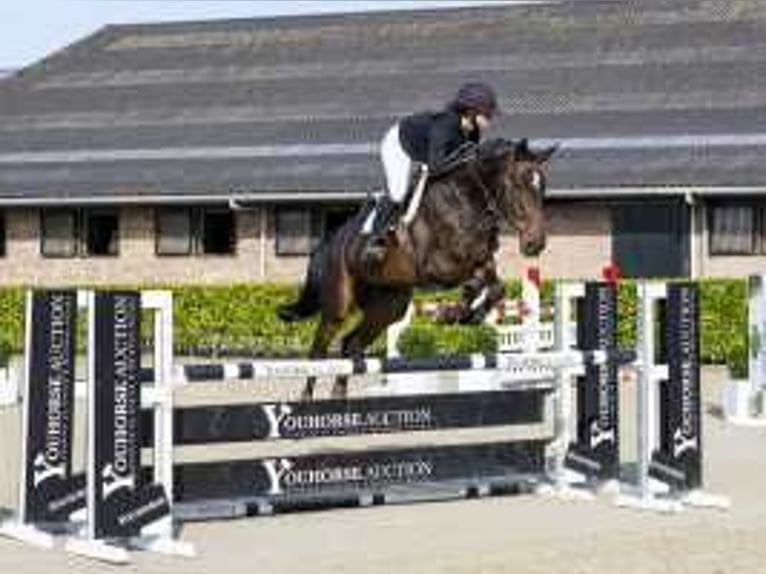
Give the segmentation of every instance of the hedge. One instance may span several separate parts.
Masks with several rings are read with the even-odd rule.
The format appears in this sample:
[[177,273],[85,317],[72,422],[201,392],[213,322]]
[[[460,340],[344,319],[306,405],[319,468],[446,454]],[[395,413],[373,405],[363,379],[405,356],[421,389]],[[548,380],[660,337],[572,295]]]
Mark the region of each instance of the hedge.
[[[253,284],[225,286],[168,286],[174,293],[175,347],[179,354],[256,354],[272,356],[304,355],[309,348],[316,322],[312,321],[286,325],[274,314],[277,306],[297,296],[297,286]],[[747,339],[747,283],[745,279],[701,279],[701,353],[706,364],[746,359]],[[443,353],[491,352],[497,347],[491,328],[437,325],[426,319],[418,319],[403,335],[400,345],[404,354],[410,356],[424,356]],[[24,289],[15,288],[0,288],[0,359],[11,352],[20,353],[23,345],[23,317]],[[629,281],[620,282],[618,297],[618,334],[621,345],[631,346],[635,339],[634,321],[636,305],[635,284]],[[454,290],[446,292],[419,291],[416,296],[420,300],[456,301],[460,293]],[[514,281],[506,286],[510,297],[520,294],[520,282]],[[543,301],[550,301],[553,293],[552,282],[543,284]],[[373,351],[382,352],[385,346],[381,337]]]

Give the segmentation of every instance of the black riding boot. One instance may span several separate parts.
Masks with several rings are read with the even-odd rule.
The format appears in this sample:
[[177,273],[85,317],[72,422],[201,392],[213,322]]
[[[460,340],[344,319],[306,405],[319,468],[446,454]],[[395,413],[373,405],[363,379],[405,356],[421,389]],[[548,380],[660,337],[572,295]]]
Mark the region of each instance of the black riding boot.
[[384,198],[378,207],[372,230],[366,244],[363,257],[366,262],[377,263],[381,262],[385,255],[387,244],[386,237],[390,230],[396,227],[401,210],[401,206],[393,201],[389,198]]

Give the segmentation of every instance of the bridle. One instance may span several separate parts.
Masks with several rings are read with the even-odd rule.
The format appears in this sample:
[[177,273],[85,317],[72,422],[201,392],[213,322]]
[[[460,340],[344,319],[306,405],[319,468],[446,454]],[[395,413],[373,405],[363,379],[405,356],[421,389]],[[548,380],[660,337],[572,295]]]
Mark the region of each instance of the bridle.
[[[484,202],[487,207],[487,215],[480,222],[480,229],[498,227],[498,221],[505,221],[512,230],[515,226],[513,220],[506,210],[502,208],[501,201],[490,189],[486,184],[480,174],[477,166],[478,158],[474,157],[468,165],[468,174],[481,192],[483,196]],[[515,210],[511,201],[511,208]]]
[[[504,203],[497,194],[492,192],[491,187],[487,185],[478,169],[479,158],[477,144],[470,142],[459,147],[450,156],[431,177],[442,177],[464,166],[469,177],[482,194],[488,212],[479,222],[479,229],[483,230],[498,229],[500,221],[504,221],[512,229],[517,227],[514,223],[514,219],[522,219],[514,202],[510,202],[511,215],[508,210],[502,208]],[[510,192],[515,191],[515,184]],[[510,148],[506,153],[511,153]]]

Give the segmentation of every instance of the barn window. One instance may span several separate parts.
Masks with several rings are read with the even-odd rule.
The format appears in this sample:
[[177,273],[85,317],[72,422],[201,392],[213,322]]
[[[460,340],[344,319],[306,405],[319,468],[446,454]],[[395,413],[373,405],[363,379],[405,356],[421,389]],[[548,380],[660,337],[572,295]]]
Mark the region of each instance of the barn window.
[[163,208],[156,211],[156,254],[161,255],[190,255],[192,251],[192,214],[190,208]]
[[225,255],[234,254],[236,250],[236,219],[233,212],[227,208],[207,207],[170,207],[156,210],[156,254],[161,255]]
[[764,252],[763,229],[763,208],[750,204],[720,204],[722,205],[712,205],[709,224],[710,232],[709,246],[711,255],[750,255]]
[[275,251],[278,256],[301,256],[310,254],[311,250],[318,244],[321,234],[322,221],[320,212],[308,208],[296,207],[281,207],[276,209],[275,216]]
[[72,257],[77,256],[77,209],[51,209],[42,211],[41,218],[41,252],[43,256],[59,258]]
[[119,240],[119,215],[116,210],[98,208],[90,209],[68,208],[45,209],[41,213],[41,253],[44,257],[61,258],[80,256],[118,256]]
[[202,253],[206,254],[221,255],[235,254],[236,239],[235,218],[233,212],[227,209],[221,209],[209,208],[203,210],[200,217],[201,223],[200,243]]
[[84,243],[85,253],[90,256],[117,256],[118,254],[119,217],[117,212],[113,210],[96,209],[92,210],[86,210],[83,215],[83,220],[85,224],[84,237]]

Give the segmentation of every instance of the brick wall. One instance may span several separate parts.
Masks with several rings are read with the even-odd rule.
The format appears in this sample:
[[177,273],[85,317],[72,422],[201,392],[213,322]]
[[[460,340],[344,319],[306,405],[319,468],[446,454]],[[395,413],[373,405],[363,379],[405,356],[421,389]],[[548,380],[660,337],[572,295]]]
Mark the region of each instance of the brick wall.
[[0,259],[0,275],[3,284],[50,285],[140,283],[144,284],[178,282],[210,283],[251,282],[259,279],[261,249],[260,248],[259,211],[241,211],[236,216],[238,240],[236,254],[231,256],[191,256],[177,257],[159,256],[155,255],[154,209],[149,207],[126,207],[120,211],[119,257],[79,257],[59,259],[44,257],[40,254],[39,228],[40,212],[36,209],[10,209],[5,211],[6,229],[6,256]]
[[519,276],[527,266],[540,266],[543,277],[576,278],[591,278],[598,277],[602,268],[611,258],[611,221],[609,208],[605,206],[583,204],[557,203],[546,209],[547,225],[547,248],[538,258],[526,258],[520,255],[517,235],[507,235],[503,237],[498,258],[499,267],[504,276]]
[[[0,258],[0,280],[3,284],[50,285],[140,283],[223,283],[268,281],[293,282],[302,280],[307,260],[304,256],[276,256],[273,211],[249,210],[236,212],[238,243],[234,256],[206,256],[160,257],[155,254],[154,209],[150,207],[125,207],[120,214],[120,253],[118,257],[101,257],[54,259],[41,257],[39,235],[39,209],[5,209],[7,255]],[[545,277],[584,278],[598,276],[602,267],[611,258],[611,224],[609,207],[595,204],[576,204],[556,203],[548,209],[548,248],[539,258],[525,258],[519,255],[517,237],[509,233],[502,238],[498,259],[501,272],[506,277],[519,276],[530,265],[539,265]],[[699,276],[742,276],[766,267],[766,257],[711,257],[708,252],[708,240],[704,211],[697,212],[695,248],[697,271]]]

